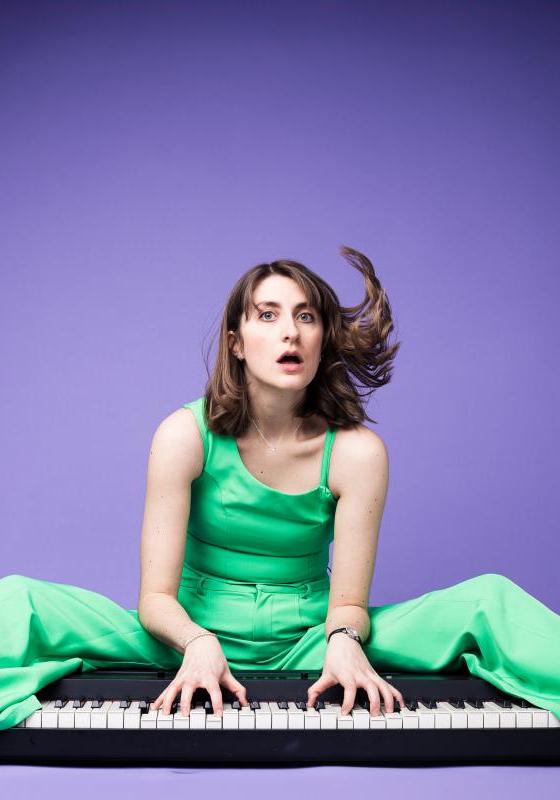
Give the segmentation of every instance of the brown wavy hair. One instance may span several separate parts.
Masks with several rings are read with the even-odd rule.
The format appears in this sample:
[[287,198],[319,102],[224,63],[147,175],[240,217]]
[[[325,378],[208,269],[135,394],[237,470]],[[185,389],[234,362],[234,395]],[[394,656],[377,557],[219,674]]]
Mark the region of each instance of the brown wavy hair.
[[317,372],[298,407],[294,409],[295,416],[308,417],[316,414],[325,418],[330,426],[348,428],[367,420],[378,423],[366,414],[356,384],[361,382],[367,396],[390,381],[395,357],[401,343],[388,344],[388,339],[393,327],[390,303],[369,259],[357,250],[344,246],[339,249],[343,257],[364,276],[365,296],[361,303],[348,307],[341,306],[336,293],[321,277],[301,263],[284,259],[256,265],[243,274],[232,289],[224,311],[220,328],[217,358],[212,373],[208,368],[208,355],[205,359],[208,378],[205,390],[205,410],[209,428],[212,432],[237,437],[243,434],[249,425],[249,401],[243,363],[235,357],[229,346],[228,331],[234,330],[239,337],[242,313],[248,319],[253,301],[253,292],[261,280],[270,275],[278,274],[293,278],[304,292],[308,303],[320,313],[324,329],[321,356]]

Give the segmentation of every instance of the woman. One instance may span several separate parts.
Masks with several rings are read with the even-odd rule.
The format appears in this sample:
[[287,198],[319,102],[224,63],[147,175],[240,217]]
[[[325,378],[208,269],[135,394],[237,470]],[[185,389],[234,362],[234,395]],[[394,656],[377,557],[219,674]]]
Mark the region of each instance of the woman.
[[[375,671],[454,672],[465,666],[471,673],[560,716],[560,617],[510,580],[498,574],[485,574],[401,603],[367,607],[388,481],[388,454],[382,438],[363,424],[365,415],[351,375],[373,390],[389,382],[398,344],[387,343],[393,327],[389,302],[367,257],[348,247],[342,253],[363,275],[367,294],[362,305],[342,308],[333,290],[317,275],[298,262],[278,261],[251,268],[234,286],[223,316],[217,361],[203,397],[186,404],[162,421],[154,435],[149,460],[141,552],[141,584],[137,610],[126,610],[103,595],[77,587],[13,575],[0,580],[0,728],[15,725],[41,706],[33,692],[76,669],[146,667],[177,670],[175,677],[153,704],[168,714],[175,700],[187,714],[196,688],[207,688],[215,714],[223,713],[221,685],[247,704],[246,689],[230,672],[246,668],[323,670],[308,692],[309,706],[331,685],[340,684],[344,690],[342,713],[350,713],[359,687],[367,692],[372,716],[404,704],[402,694]],[[331,580],[326,574],[330,542],[334,539]]]

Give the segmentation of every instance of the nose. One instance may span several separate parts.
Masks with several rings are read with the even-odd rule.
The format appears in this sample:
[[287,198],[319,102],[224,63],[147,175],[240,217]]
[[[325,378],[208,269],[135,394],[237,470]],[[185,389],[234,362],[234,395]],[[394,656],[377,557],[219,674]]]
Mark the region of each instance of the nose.
[[298,334],[298,329],[293,318],[289,317],[284,321],[283,327],[283,340],[288,336],[291,338],[297,338]]

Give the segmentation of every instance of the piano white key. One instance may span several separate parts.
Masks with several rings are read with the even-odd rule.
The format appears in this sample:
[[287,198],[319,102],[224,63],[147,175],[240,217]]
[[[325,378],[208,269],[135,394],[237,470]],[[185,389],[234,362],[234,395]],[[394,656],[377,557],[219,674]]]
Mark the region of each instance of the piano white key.
[[255,729],[272,729],[271,709],[269,703],[260,701],[260,708],[255,710]]
[[122,729],[124,726],[124,709],[120,707],[120,699],[112,701],[107,714],[107,728],[112,729]]
[[500,721],[499,714],[488,701],[483,701],[483,728],[500,728]]
[[179,707],[173,715],[173,729],[190,729],[190,714],[183,714]]
[[381,712],[385,719],[387,729],[403,729],[403,719],[400,713],[396,711],[390,712],[386,712],[384,703],[381,703]]
[[140,719],[141,715],[139,701],[137,700],[131,702],[130,706],[124,710],[124,722],[123,727],[126,729],[140,729]]
[[75,718],[74,725],[76,729],[85,729],[91,727],[91,721],[92,701],[88,700],[82,706],[75,709]]
[[350,712],[350,714],[340,714],[337,719],[337,729],[342,730],[353,730],[353,723],[354,721],[352,716]]
[[255,729],[255,714],[252,709],[248,706],[241,706],[238,712],[239,729]]
[[452,726],[451,715],[450,711],[440,702],[437,700],[435,709],[433,709],[435,713],[435,729],[451,729]]
[[278,703],[279,702],[269,702],[269,706],[271,710],[271,729],[288,729],[288,713],[286,709],[280,709]]
[[156,728],[159,729],[173,729],[173,714],[171,713],[168,714],[164,713],[162,708],[157,709]]
[[111,707],[112,702],[106,699],[99,708],[92,708],[91,717],[91,728],[108,728],[108,712]]
[[299,709],[293,701],[288,701],[288,729],[304,729],[305,720],[304,717],[304,713],[302,709]]
[[371,712],[370,711],[369,724],[370,730],[387,730],[387,720],[383,712],[383,706],[381,703],[380,710],[380,714],[371,716]]
[[206,711],[203,704],[198,703],[198,704],[190,709],[190,728],[193,729],[201,730],[206,728]]
[[437,702],[442,708],[446,708],[450,715],[452,729],[467,729],[468,726],[467,713],[465,709],[457,708],[446,701]]
[[47,702],[42,711],[42,728],[58,728],[58,710],[55,706],[56,701],[52,700],[52,701]]
[[516,728],[532,728],[532,714],[530,708],[524,708],[512,702],[512,707],[516,715]]
[[320,715],[316,708],[310,708],[303,711],[304,719],[304,729],[320,729]]
[[414,710],[410,709],[405,705],[400,712],[402,720],[402,725],[403,729],[418,729],[420,721],[418,713]]
[[222,724],[222,729],[239,729],[239,712],[237,709],[233,708],[232,703],[224,703],[224,712]]
[[206,717],[206,730],[217,730],[222,729],[222,718],[220,715],[213,713],[208,713]]
[[353,728],[356,730],[369,729],[369,711],[363,706],[357,703],[352,710],[351,713],[353,720]]
[[159,710],[154,708],[152,703],[149,704],[148,711],[140,716],[140,729],[155,729],[157,724],[157,719]]
[[557,717],[553,712],[549,711],[547,711],[548,717],[548,727],[553,728],[555,728],[560,727],[560,716]]
[[337,729],[337,719],[338,713],[336,709],[331,706],[333,705],[329,703],[325,703],[325,707],[319,710],[320,718],[320,729]]
[[420,701],[418,701],[419,728],[422,729],[431,729],[435,728],[435,714],[433,709],[430,709],[426,706]]
[[73,704],[73,700],[69,700],[63,707],[59,709],[58,728],[71,729],[75,728],[74,722],[74,718],[75,710]]
[[544,728],[548,727],[549,717],[549,711],[538,707],[530,705],[528,710],[532,713],[532,728]]
[[467,726],[469,729],[473,728],[480,729],[484,727],[484,721],[483,714],[482,710],[477,708],[466,701],[465,702],[465,709],[467,713]]
[[44,709],[48,703],[48,701],[41,701],[41,708],[35,711],[23,721],[25,727],[34,728],[42,728],[42,713]]

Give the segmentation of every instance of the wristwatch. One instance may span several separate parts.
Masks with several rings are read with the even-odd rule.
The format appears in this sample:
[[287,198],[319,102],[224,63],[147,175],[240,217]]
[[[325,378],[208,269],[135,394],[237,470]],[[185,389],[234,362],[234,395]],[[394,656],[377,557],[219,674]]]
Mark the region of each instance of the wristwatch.
[[343,632],[350,636],[353,639],[357,641],[361,646],[362,644],[361,638],[358,632],[354,627],[344,626],[346,627],[341,627],[334,630],[328,635],[327,643],[329,643],[330,639],[334,634],[339,632]]

